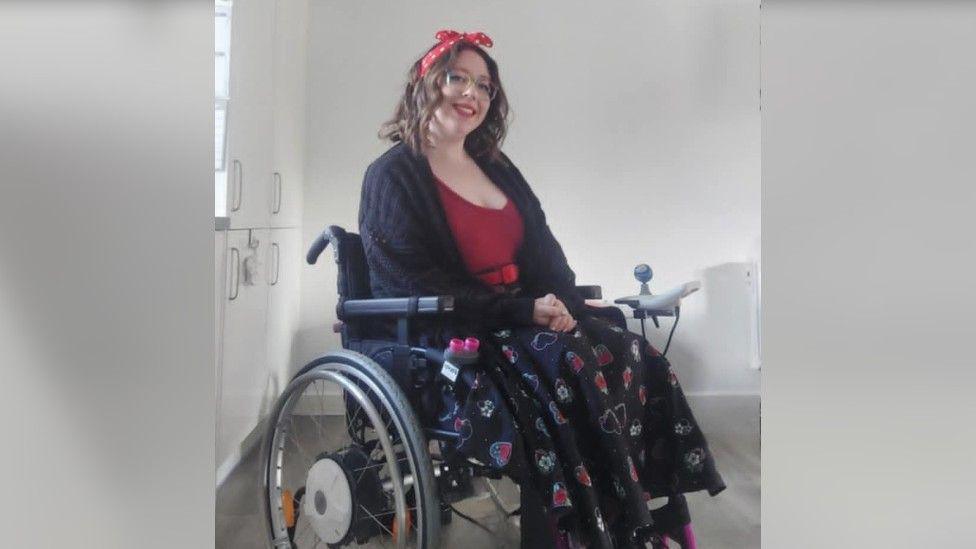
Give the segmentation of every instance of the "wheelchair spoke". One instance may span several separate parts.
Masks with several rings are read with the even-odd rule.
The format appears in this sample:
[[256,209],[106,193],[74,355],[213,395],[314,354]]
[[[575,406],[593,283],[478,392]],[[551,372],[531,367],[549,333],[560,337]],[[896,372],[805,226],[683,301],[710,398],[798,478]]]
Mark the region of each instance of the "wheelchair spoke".
[[367,470],[374,468],[380,469],[386,465],[384,461],[384,463],[378,463],[360,468],[353,471],[359,473],[355,481],[357,484],[361,482],[366,473]]
[[359,468],[353,469],[349,472],[358,472],[368,470],[374,468],[380,468],[385,466],[387,464],[384,462],[380,463],[377,463]]
[[310,464],[314,462],[314,455],[306,450],[300,441],[300,437],[294,424],[294,415],[288,419],[291,427],[288,432],[288,437],[294,444],[306,461],[306,462]]
[[326,436],[327,432],[324,427],[316,417],[317,416],[311,416],[312,420],[315,424],[319,434],[319,438],[324,441]]
[[[314,414],[310,414],[310,418],[315,425],[319,434],[319,438],[324,442],[326,439],[327,432],[324,427],[321,423],[318,418],[321,417]],[[324,409],[324,402],[321,407],[323,410],[322,416],[325,416]],[[324,396],[319,400],[324,401]]]
[[362,505],[359,505],[360,509],[364,512],[383,530],[392,538],[393,534],[378,518]]
[[[389,511],[382,513],[378,513],[372,516],[377,518],[386,516],[395,515],[395,511]],[[407,511],[414,511],[418,508],[414,507],[409,507],[404,510]]]
[[362,407],[357,405],[356,410],[354,414],[349,420],[348,424],[350,428],[356,425],[356,422],[359,417],[360,413],[362,413],[363,408]]
[[325,392],[325,380],[317,380],[314,382],[318,391],[320,408],[322,417],[326,415]]

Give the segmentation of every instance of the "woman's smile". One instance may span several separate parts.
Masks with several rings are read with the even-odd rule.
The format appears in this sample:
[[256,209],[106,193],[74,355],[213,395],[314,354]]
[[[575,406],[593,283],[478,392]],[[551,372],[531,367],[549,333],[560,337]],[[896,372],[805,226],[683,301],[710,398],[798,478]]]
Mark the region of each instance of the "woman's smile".
[[472,118],[476,117],[478,113],[477,108],[469,104],[455,103],[453,106],[456,113],[463,118]]

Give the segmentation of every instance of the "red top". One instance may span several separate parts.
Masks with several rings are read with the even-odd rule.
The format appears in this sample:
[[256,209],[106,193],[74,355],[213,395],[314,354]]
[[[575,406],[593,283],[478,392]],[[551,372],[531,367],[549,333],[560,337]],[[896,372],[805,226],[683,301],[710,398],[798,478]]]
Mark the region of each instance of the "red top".
[[496,209],[479,206],[460,196],[444,183],[435,177],[447,219],[459,248],[464,263],[468,271],[474,275],[498,269],[503,266],[515,263],[516,252],[523,240],[523,222],[518,210],[513,201],[509,198],[502,209]]

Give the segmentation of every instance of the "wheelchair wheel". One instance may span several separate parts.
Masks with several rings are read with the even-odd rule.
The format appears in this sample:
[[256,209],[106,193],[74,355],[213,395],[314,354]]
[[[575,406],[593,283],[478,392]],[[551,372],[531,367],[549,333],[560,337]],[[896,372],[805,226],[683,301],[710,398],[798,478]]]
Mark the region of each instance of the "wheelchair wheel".
[[263,486],[262,503],[267,515],[271,546],[277,549],[355,546],[436,548],[439,541],[441,511],[427,442],[416,416],[399,386],[376,362],[358,353],[342,349],[316,359],[297,374],[274,405],[261,449]]

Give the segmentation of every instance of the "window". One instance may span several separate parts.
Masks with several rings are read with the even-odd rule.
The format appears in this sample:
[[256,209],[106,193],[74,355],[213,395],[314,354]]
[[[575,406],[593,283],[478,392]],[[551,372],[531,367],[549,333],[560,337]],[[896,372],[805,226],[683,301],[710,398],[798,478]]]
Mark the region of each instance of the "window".
[[227,165],[226,160],[226,134],[227,108],[229,100],[229,75],[230,67],[229,63],[231,30],[231,1],[217,0],[215,4],[215,216],[226,216]]

